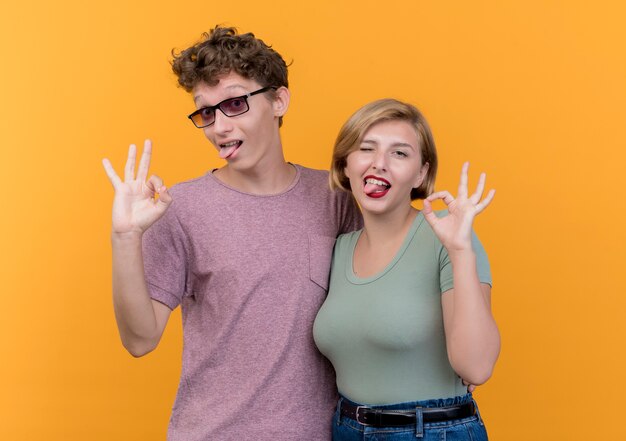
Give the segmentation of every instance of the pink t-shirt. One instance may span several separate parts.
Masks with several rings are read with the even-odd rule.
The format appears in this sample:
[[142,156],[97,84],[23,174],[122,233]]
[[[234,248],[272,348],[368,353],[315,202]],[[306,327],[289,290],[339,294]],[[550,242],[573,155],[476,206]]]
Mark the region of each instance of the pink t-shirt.
[[350,195],[343,192],[331,192],[328,187],[328,173],[296,166],[297,174],[291,186],[280,194],[265,196],[243,193],[222,183],[210,173],[200,178],[176,185],[171,190],[174,202],[164,216],[144,234],[143,243],[146,278],[152,297],[173,309],[181,304],[184,338],[181,379],[168,431],[170,441],[218,440],[330,440],[331,420],[336,398],[335,377],[331,365],[316,349],[312,335],[313,321],[326,296],[333,245],[337,235],[361,227],[361,217]]

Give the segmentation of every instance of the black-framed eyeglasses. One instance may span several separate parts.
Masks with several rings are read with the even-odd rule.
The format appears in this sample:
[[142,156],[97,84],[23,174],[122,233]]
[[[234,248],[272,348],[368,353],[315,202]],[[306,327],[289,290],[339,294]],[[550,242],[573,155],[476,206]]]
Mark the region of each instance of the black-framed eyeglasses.
[[249,110],[248,98],[254,95],[266,92],[270,90],[276,90],[277,88],[272,86],[268,86],[241,96],[226,99],[213,106],[204,107],[187,116],[194,124],[198,128],[203,128],[212,125],[215,121],[215,113],[218,108],[225,116],[230,117],[236,116],[245,113]]

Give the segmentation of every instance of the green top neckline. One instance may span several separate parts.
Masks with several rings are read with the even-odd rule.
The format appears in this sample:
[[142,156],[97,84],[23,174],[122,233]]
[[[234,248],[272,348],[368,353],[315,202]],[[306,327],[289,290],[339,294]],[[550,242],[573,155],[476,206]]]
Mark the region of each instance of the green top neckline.
[[369,277],[363,278],[359,277],[354,273],[353,264],[355,248],[359,238],[363,231],[363,229],[356,231],[350,236],[349,251],[347,254],[346,270],[346,277],[352,284],[361,285],[367,284],[375,281],[382,277],[390,271],[391,271],[406,251],[411,241],[422,224],[424,220],[424,218],[421,211],[419,211],[412,223],[411,227],[407,233],[400,248],[394,257],[385,268],[376,274]]

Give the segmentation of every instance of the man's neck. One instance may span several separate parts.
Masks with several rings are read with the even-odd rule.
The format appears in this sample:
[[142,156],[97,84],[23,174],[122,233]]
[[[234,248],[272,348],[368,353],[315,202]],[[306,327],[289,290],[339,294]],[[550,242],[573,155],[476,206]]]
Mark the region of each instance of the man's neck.
[[296,174],[296,170],[294,166],[283,159],[281,162],[273,161],[269,164],[260,165],[253,169],[242,172],[228,166],[223,167],[215,171],[214,174],[219,180],[231,187],[244,192],[252,194],[263,195],[279,194],[286,190],[294,181]]

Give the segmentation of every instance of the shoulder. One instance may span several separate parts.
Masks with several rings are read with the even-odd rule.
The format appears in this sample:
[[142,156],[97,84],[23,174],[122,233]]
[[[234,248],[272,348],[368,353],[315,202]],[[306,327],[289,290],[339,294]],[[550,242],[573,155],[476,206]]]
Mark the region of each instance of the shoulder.
[[184,225],[189,221],[197,218],[200,216],[205,217],[216,210],[209,209],[211,205],[211,201],[215,199],[215,184],[209,172],[207,174],[175,184],[169,190],[173,200],[172,203],[158,223],[169,224],[179,224]]
[[300,196],[305,198],[308,204],[319,208],[324,207],[324,211],[330,207],[335,205],[338,198],[337,192],[330,190],[328,177],[329,175],[328,171],[312,169],[298,165],[294,166],[298,168],[300,176],[297,191]]
[[340,190],[333,190],[330,188],[329,177],[329,172],[326,170],[321,170],[313,169],[293,164],[300,170],[301,178],[301,182],[306,189],[312,192],[312,197],[317,197],[321,199],[339,202],[340,204],[344,204],[352,198],[348,192]]
[[211,172],[207,172],[207,173],[201,176],[177,183],[171,187],[170,192],[173,197],[184,197],[188,195],[193,195],[202,192],[206,191],[206,187],[214,180],[210,177]]
[[213,201],[216,202],[216,192],[220,186],[210,171],[202,176],[184,181],[176,184],[171,187],[169,191],[173,199],[173,203],[171,207],[175,209],[175,211],[180,212],[205,207]]
[[335,245],[335,250],[342,250],[350,247],[351,245],[361,232],[363,230],[353,231],[348,233],[340,234],[337,238]]
[[329,188],[328,181],[329,172],[325,170],[319,170],[306,167],[296,164],[293,165],[300,170],[301,180],[305,185],[309,185],[317,187],[324,186],[325,188]]

